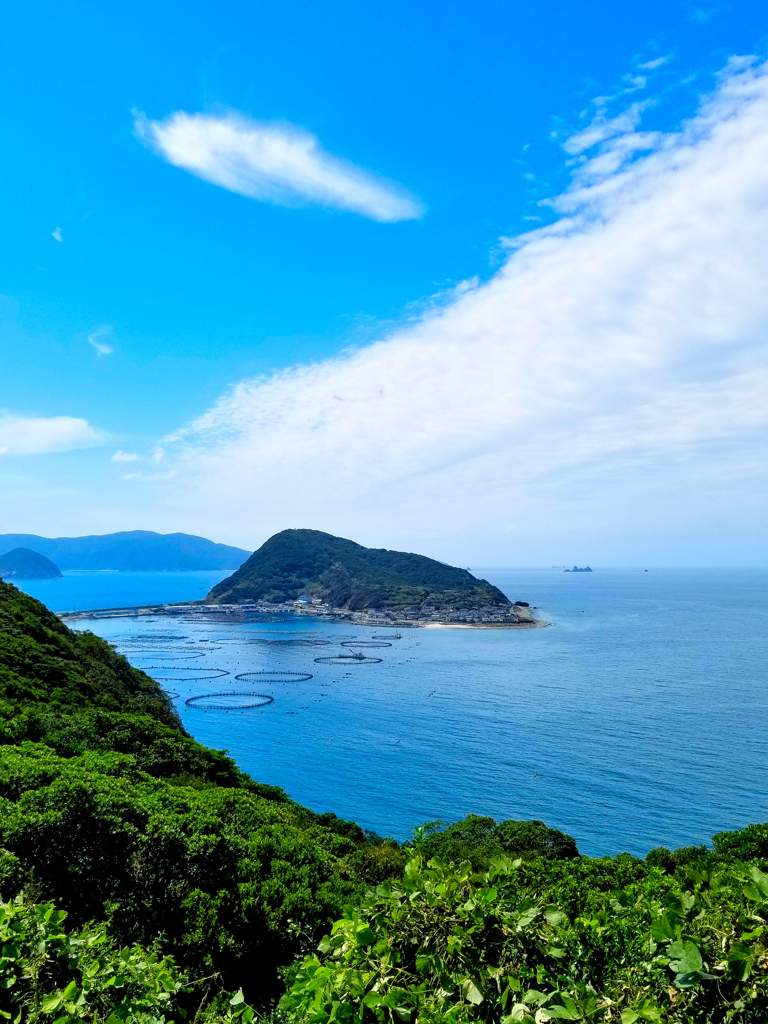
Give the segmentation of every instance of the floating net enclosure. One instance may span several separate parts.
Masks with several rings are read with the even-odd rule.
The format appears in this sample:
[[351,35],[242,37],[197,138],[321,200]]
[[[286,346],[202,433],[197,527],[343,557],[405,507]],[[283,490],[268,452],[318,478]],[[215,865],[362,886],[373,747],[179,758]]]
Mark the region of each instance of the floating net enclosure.
[[128,634],[119,635],[116,639],[123,643],[143,642],[157,644],[168,642],[187,640],[190,638],[185,635],[179,634],[159,634],[147,632],[148,633]]
[[[160,658],[165,661],[174,661],[191,660],[206,657],[206,651],[194,651],[189,653],[179,654],[175,653],[171,654],[165,654],[161,651],[147,651],[139,656],[142,657]],[[130,652],[134,654],[138,652]]]
[[249,708],[264,706],[273,702],[274,698],[268,695],[230,691],[202,695],[189,698],[184,702],[187,706],[205,709],[228,710],[243,710]]
[[383,659],[374,657],[370,657],[360,654],[359,656],[354,654],[341,654],[336,656],[320,657],[313,659],[316,663],[347,666],[350,665],[371,664],[380,663]]
[[302,682],[313,678],[313,675],[309,673],[271,670],[265,670],[261,671],[251,671],[239,674],[234,677],[238,681],[250,680],[267,682],[272,679],[281,681]]
[[[154,675],[153,678],[158,681],[193,681],[213,679],[222,677],[231,674],[226,670],[217,669],[209,670],[194,670],[186,666],[177,668],[178,674]],[[170,667],[161,667],[161,670],[171,674],[175,671]],[[193,670],[195,674],[189,675]],[[182,675],[185,671],[188,675]]]
[[177,691],[163,690],[163,694],[168,698],[173,700],[174,699],[179,699],[180,695]]
[[351,648],[355,647],[366,648],[382,648],[391,647],[391,643],[382,641],[372,640],[361,640],[357,641],[353,640],[341,641],[341,646]]
[[333,642],[328,639],[297,637],[299,638],[294,638],[278,639],[265,637],[249,639],[242,641],[245,643],[275,648],[294,647],[308,647],[325,646],[329,645]]

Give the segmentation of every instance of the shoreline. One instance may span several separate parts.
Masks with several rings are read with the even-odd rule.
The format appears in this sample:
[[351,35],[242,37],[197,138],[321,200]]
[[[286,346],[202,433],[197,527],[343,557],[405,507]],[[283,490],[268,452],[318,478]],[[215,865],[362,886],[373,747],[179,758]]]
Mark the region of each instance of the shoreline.
[[547,627],[552,623],[542,620],[511,622],[474,622],[422,621],[415,620],[361,621],[352,619],[349,614],[337,615],[312,615],[305,612],[288,611],[242,614],[222,609],[203,611],[184,603],[179,605],[172,604],[109,608],[54,613],[63,622],[131,617],[162,616],[174,617],[188,612],[199,621],[226,621],[257,622],[281,621],[274,618],[274,614],[280,614],[281,618],[307,619],[312,618],[327,622],[338,622],[350,625],[372,628],[447,628],[478,629],[526,629]]
[[475,623],[441,622],[429,622],[421,624],[420,628],[443,628],[476,629],[534,629],[548,627],[553,623],[542,620],[532,620],[532,621],[513,623]]

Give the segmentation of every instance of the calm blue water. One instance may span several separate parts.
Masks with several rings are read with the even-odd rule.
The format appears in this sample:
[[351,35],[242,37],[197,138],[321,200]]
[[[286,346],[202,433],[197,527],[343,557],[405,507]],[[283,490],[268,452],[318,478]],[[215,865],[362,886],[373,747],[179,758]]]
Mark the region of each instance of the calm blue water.
[[63,578],[13,581],[16,586],[46,604],[50,609],[59,612],[145,605],[202,599],[214,584],[231,574],[231,570],[172,571],[160,572],[128,572],[104,570],[64,570]]
[[[514,598],[528,598],[553,625],[539,630],[412,629],[388,648],[368,650],[383,661],[339,667],[314,663],[315,657],[344,652],[339,637],[370,638],[375,630],[303,619],[243,626],[188,623],[172,619],[96,621],[88,625],[121,645],[133,661],[180,695],[175,702],[188,729],[204,744],[228,749],[244,769],[261,781],[284,787],[293,798],[319,811],[330,810],[382,833],[405,838],[414,824],[437,818],[453,820],[473,811],[501,818],[538,818],[573,835],[585,854],[644,853],[651,847],[706,842],[714,832],[768,819],[768,680],[766,676],[768,621],[768,571],[654,569],[651,573],[613,569],[573,575],[550,569],[481,573]],[[245,711],[207,711],[185,705],[187,697],[223,690],[251,691],[275,697],[269,706]],[[233,675],[246,671],[310,671],[314,678],[301,684],[278,677],[236,682]],[[334,640],[323,647],[286,647],[251,642],[294,638]]]

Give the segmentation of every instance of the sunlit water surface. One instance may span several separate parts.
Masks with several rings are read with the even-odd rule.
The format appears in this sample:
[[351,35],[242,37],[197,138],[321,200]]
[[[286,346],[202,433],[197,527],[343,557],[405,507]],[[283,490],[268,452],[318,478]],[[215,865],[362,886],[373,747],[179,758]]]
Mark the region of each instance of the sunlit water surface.
[[[653,569],[567,574],[557,570],[482,571],[511,597],[528,599],[552,626],[533,630],[407,629],[388,647],[364,649],[381,662],[321,664],[314,660],[350,652],[343,639],[370,639],[377,630],[301,618],[261,624],[200,623],[168,618],[103,620],[77,624],[107,637],[171,692],[186,727],[201,743],[229,750],[240,766],[258,780],[283,787],[294,799],[319,811],[330,810],[386,835],[407,838],[414,824],[438,818],[453,820],[472,812],[503,818],[538,818],[573,835],[583,853],[647,852],[652,846],[707,842],[714,832],[768,819],[768,682],[766,678],[768,575],[766,571]],[[218,710],[185,703],[189,698],[223,691],[273,698],[272,703],[244,710]],[[236,680],[238,673],[271,671],[312,674],[311,680],[265,675]],[[166,599],[194,597],[194,593],[167,592]],[[125,604],[124,590],[110,603]]]

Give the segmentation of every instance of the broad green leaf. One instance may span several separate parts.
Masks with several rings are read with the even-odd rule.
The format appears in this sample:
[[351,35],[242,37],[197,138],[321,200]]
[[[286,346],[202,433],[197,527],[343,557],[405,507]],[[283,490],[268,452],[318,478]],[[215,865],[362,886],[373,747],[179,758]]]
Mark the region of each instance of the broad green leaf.
[[63,1000],[60,994],[54,993],[43,998],[41,1005],[42,1012],[47,1014],[55,1012],[63,1003]]
[[626,1009],[621,1012],[621,1024],[635,1024],[635,1022],[639,1020],[639,1014],[631,1009]]
[[763,898],[768,900],[768,873],[764,873],[753,864],[750,868],[750,874]]
[[550,1018],[555,1019],[578,1021],[582,1019],[582,1015],[578,1009],[555,1005],[546,1005],[540,1012]]
[[675,958],[670,964],[671,969],[682,975],[702,971],[702,959],[700,951],[694,942],[690,940],[671,943],[668,952],[671,958]]
[[658,943],[670,942],[676,938],[676,932],[671,922],[666,913],[652,923],[651,933],[654,940]]
[[230,1006],[237,1006],[245,1002],[243,992],[241,987],[230,1000]]
[[556,906],[552,905],[547,907],[544,912],[545,917],[548,923],[553,927],[558,926],[567,921],[566,915]]
[[466,999],[473,1004],[478,1005],[483,1001],[483,994],[471,978],[467,978],[462,985],[462,990]]

